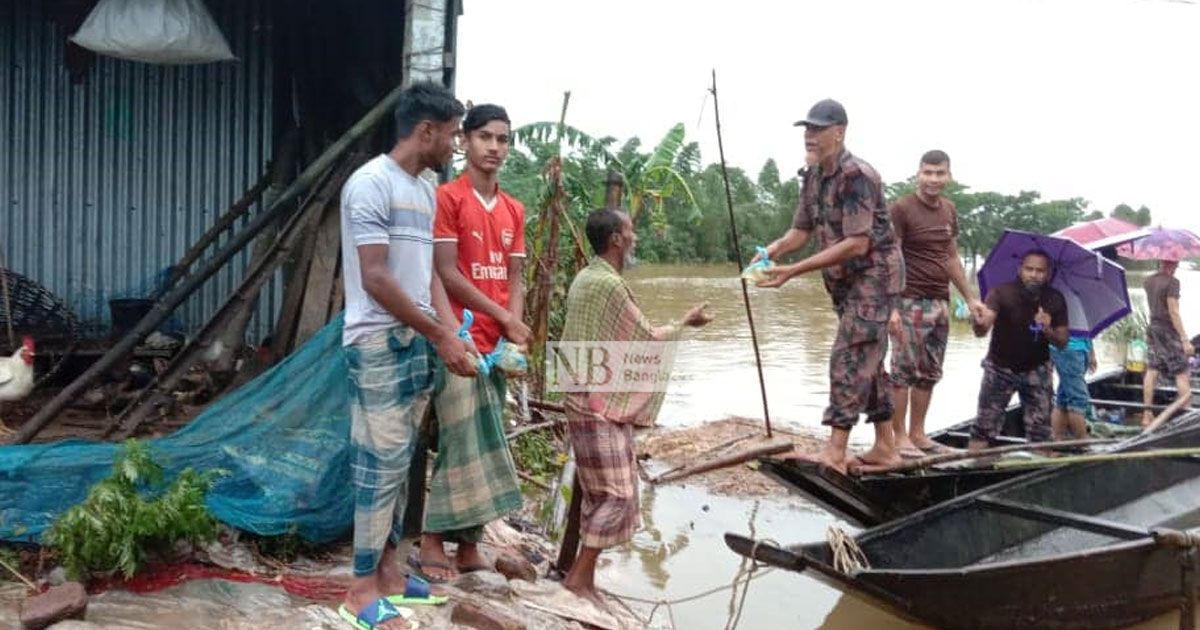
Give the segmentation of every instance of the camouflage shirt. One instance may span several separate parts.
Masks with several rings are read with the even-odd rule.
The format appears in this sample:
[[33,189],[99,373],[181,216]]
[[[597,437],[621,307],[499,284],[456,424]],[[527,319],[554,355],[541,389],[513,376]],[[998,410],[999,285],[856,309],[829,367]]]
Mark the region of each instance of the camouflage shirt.
[[889,214],[883,201],[881,178],[869,164],[843,150],[832,173],[823,173],[819,166],[808,168],[803,177],[801,197],[793,222],[793,228],[814,233],[819,248],[824,250],[849,237],[864,235],[871,241],[867,254],[824,269],[822,273],[825,285],[837,306],[847,300],[864,301],[889,301],[899,295],[904,287],[904,266]]

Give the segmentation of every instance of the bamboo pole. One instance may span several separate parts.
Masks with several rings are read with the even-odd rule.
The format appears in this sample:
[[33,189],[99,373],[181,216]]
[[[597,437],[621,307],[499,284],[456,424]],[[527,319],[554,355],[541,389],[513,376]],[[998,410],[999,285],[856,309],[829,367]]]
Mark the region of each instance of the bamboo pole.
[[983,449],[977,452],[959,451],[932,455],[912,460],[908,460],[894,466],[860,467],[860,471],[872,474],[895,473],[909,472],[926,468],[933,465],[966,459],[996,455],[1012,452],[1035,449],[1057,449],[1108,444],[1120,441],[1109,438],[1098,439],[1090,438],[1048,442],[1038,442],[1008,445]]
[[137,344],[164,322],[177,307],[203,285],[206,280],[216,273],[264,228],[287,215],[293,201],[334,164],[351,145],[374,128],[377,123],[390,113],[405,87],[401,85],[395,88],[307,167],[281,194],[268,209],[254,216],[242,230],[235,235],[197,270],[159,298],[142,320],[81,375],[63,389],[22,426],[13,439],[14,444],[28,443],[71,402],[79,398],[98,377],[112,368],[132,351]]
[[539,231],[546,236],[539,244],[540,248],[534,271],[533,298],[530,302],[531,328],[531,356],[541,356],[542,364],[534,366],[535,372],[532,376],[535,395],[540,398],[545,396],[545,377],[544,363],[547,359],[546,346],[548,339],[549,310],[554,287],[553,283],[557,259],[562,216],[565,212],[565,193],[562,183],[561,144],[570,95],[569,91],[564,94],[556,140],[557,154],[550,159],[546,172],[550,187],[550,197],[539,219]]
[[1068,464],[1151,459],[1174,457],[1191,457],[1200,456],[1200,447],[1194,448],[1175,448],[1116,453],[1108,453],[1022,460],[1001,461],[994,464],[995,469],[1002,469],[1064,465]]
[[[171,269],[171,273],[164,285],[157,290],[163,294],[174,286],[188,271],[204,252],[221,234],[234,225],[237,220],[248,211],[269,187],[276,162],[274,161],[265,167],[261,178],[233,204],[226,211],[189,249]],[[285,141],[284,146],[289,146]]]
[[[720,120],[715,69],[712,70],[712,86],[710,90],[713,97],[714,113],[721,169],[724,185],[734,249],[739,273],[744,268],[744,260],[741,252],[733,206],[732,196],[723,147],[723,140]],[[749,325],[761,394],[767,438],[772,437],[772,430],[768,406],[761,356],[756,333],[746,279],[739,276],[744,305]]]
[[306,226],[315,222],[350,173],[348,167],[327,171],[318,184],[316,189],[303,204],[301,212],[292,216],[268,251],[248,268],[239,286],[205,325],[172,360],[165,371],[154,379],[115,419],[105,432],[105,438],[116,432],[119,438],[128,437],[152,412],[157,401],[177,386],[179,381],[202,356],[235,314],[256,298],[260,290],[305,231]]
[[553,420],[521,427],[506,435],[506,441],[511,441],[524,434],[533,431],[551,428],[564,422],[563,420]]

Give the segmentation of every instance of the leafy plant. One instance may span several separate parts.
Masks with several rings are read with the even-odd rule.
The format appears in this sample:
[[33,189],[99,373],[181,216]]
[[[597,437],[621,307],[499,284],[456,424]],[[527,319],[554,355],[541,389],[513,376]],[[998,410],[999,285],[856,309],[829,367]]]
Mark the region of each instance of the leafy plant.
[[309,541],[302,536],[293,528],[290,532],[273,536],[260,536],[250,537],[254,545],[260,554],[283,563],[291,563],[301,556],[313,556],[322,553],[323,547]]
[[1101,335],[1106,340],[1123,346],[1134,339],[1144,339],[1148,324],[1148,317],[1144,309],[1135,306],[1130,314],[1104,331]]
[[565,456],[558,447],[551,433],[547,431],[531,431],[516,437],[512,450],[516,467],[532,476],[544,480],[557,476],[565,463]]
[[112,475],[91,488],[84,502],[71,508],[56,521],[46,535],[46,543],[57,550],[69,575],[76,580],[92,572],[120,571],[126,578],[131,577],[143,566],[148,555],[168,549],[177,541],[200,542],[213,540],[217,533],[217,522],[203,504],[217,474],[216,470],[200,473],[187,468],[166,488],[162,490],[163,470],[152,458],[148,446],[136,440],[128,440],[114,463]]

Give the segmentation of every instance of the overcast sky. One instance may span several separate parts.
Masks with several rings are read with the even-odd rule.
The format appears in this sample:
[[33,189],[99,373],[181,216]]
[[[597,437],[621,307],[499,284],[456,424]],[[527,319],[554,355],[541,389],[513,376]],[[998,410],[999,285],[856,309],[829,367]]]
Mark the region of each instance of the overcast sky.
[[705,163],[718,159],[710,100],[705,102],[711,68],[717,68],[727,159],[755,176],[767,157],[775,158],[783,173],[793,173],[802,161],[802,132],[791,125],[819,98],[838,98],[849,112],[848,148],[874,165],[888,183],[913,175],[921,152],[938,147],[951,154],[955,178],[974,189],[1009,192],[1033,188],[1048,198],[1079,196],[1105,212],[1120,202],[1148,205],[1163,224],[1200,228],[1196,192],[1200,169],[1200,4],[1177,0],[829,0],[706,2],[702,0],[466,0],[460,27],[457,85],[460,98],[505,105],[516,123],[557,119],[563,91],[572,91],[568,122],[596,136],[638,137],[651,146],[676,122],[685,122],[689,137],[700,142]]

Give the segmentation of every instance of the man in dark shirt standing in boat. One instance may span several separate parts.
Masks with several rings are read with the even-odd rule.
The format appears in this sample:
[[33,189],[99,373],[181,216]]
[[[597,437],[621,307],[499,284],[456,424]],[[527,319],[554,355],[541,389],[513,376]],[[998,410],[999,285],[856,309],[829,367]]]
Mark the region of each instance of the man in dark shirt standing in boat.
[[1044,252],[1034,249],[1023,256],[1017,279],[990,289],[980,314],[973,317],[974,333],[981,337],[992,331],[988,354],[983,363],[984,373],[979,393],[977,416],[971,430],[969,450],[975,452],[987,447],[1003,428],[1006,408],[1014,392],[1018,393],[1023,409],[1026,438],[1032,442],[1048,441],[1051,437],[1050,419],[1053,397],[1052,368],[1049,355],[1049,343],[1064,349],[1069,339],[1067,307],[1063,294],[1048,285],[1051,274],[1051,258]]
[[830,99],[816,103],[796,126],[805,126],[806,161],[808,166],[792,228],[766,248],[771,259],[802,248],[814,233],[820,250],[797,263],[770,267],[771,279],[758,285],[777,288],[799,274],[820,270],[840,321],[830,356],[830,400],[822,423],[832,428],[830,442],[821,453],[804,457],[845,473],[848,466],[847,449],[849,433],[862,414],[876,427],[876,444],[859,458],[864,465],[888,465],[900,462],[893,445],[891,391],[883,365],[887,349],[887,321],[904,285],[904,265],[883,200],[881,178],[868,163],[850,154],[843,145],[847,119],[843,106]]
[[926,436],[924,425],[933,389],[942,377],[942,366],[949,334],[949,286],[952,282],[967,302],[972,313],[980,315],[982,306],[969,287],[956,243],[958,224],[955,204],[942,194],[951,177],[949,156],[941,150],[930,150],[920,158],[916,191],[899,199],[889,208],[895,233],[900,242],[905,267],[906,281],[898,309],[892,312],[889,324],[891,343],[891,380],[895,410],[893,421],[896,448],[902,457],[921,457],[925,453],[946,449]]
[[[1179,311],[1180,281],[1175,277],[1178,261],[1164,260],[1159,263],[1159,271],[1147,277],[1143,284],[1150,312],[1150,320],[1147,331],[1147,343],[1149,351],[1148,368],[1144,378],[1144,403],[1147,407],[1143,413],[1142,425],[1151,432],[1191,401],[1189,357],[1195,354],[1193,345],[1185,333]],[[1153,402],[1155,386],[1160,375],[1176,381],[1177,398],[1155,418],[1150,406]]]

